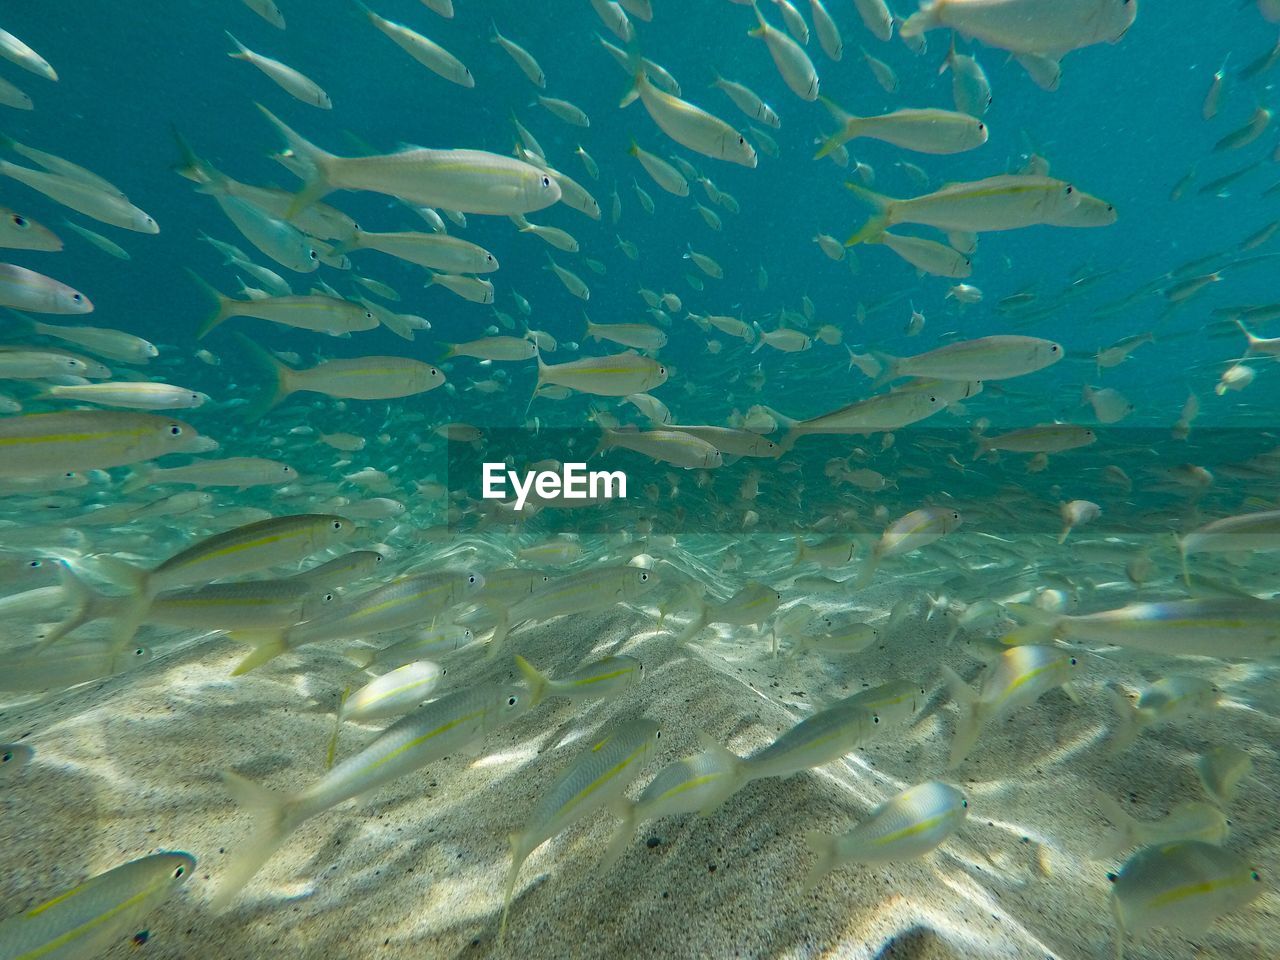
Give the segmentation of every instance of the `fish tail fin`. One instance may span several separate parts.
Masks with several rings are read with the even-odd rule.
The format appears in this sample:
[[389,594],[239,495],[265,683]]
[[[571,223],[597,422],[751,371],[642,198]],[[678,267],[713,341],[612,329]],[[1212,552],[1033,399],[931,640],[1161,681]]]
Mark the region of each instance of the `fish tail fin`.
[[976,743],[982,727],[977,695],[967,683],[949,667],[944,664],[939,666],[949,691],[960,709],[953,740],[947,770],[954,770],[966,759]]
[[1096,802],[1100,812],[1114,827],[1104,835],[1089,854],[1092,859],[1112,859],[1120,856],[1131,847],[1135,845],[1136,839],[1134,835],[1136,822],[1111,796],[1099,792],[1096,797]]
[[1031,604],[1010,602],[1003,605],[1011,617],[1026,625],[1039,628],[1042,640],[1038,642],[1045,642],[1055,638],[1060,617],[1053,613]]
[[504,904],[498,937],[498,943],[504,942],[511,907],[520,868],[527,856],[527,852],[523,848],[523,838],[521,834],[513,833],[509,836],[509,843],[512,860],[508,875],[504,892]]
[[228,56],[238,59],[246,59],[246,57],[251,51],[232,34],[228,31],[223,30],[227,37],[236,47],[236,51],[228,54]]
[[245,418],[254,421],[263,416],[297,389],[292,376],[294,370],[273,356],[255,342],[242,335],[236,335],[249,359],[262,369],[267,378],[266,387],[257,400],[246,407]]
[[1179,552],[1181,573],[1185,584],[1190,590],[1191,582],[1188,558],[1186,546],[1184,539],[1179,537],[1175,534],[1175,543]]
[[349,648],[344,654],[355,666],[362,670],[368,669],[374,662],[376,658],[376,650],[373,648],[365,648]]
[[948,52],[939,66],[938,71],[938,76],[941,76],[954,66],[956,55],[956,44],[955,33],[952,31]]
[[869,585],[878,569],[880,561],[879,553],[873,551],[868,557],[863,567],[862,571],[854,585],[854,589],[862,589]]
[[511,627],[505,610],[494,627],[493,632],[488,641],[487,659],[494,659],[501,649]]
[[619,819],[599,867],[603,871],[610,869],[625,852],[634,839],[637,826],[635,802],[624,797],[612,807],[612,811]]
[[172,130],[180,155],[180,160],[172,169],[181,176],[197,184],[208,184],[214,179],[211,166],[196,154],[190,144],[174,126]]
[[975,449],[971,458],[972,461],[976,461],[988,453],[991,448],[991,441],[980,436],[975,438]]
[[546,674],[541,672],[520,655],[514,657],[519,672],[530,692],[530,707],[536,706],[545,698],[550,681]]
[[1115,726],[1113,727],[1109,751],[1114,755],[1122,752],[1135,742],[1140,732],[1138,710],[1127,695],[1111,687],[1107,687],[1115,714]]
[[702,629],[708,625],[710,613],[705,601],[700,601],[698,613],[677,639],[677,643],[681,645],[689,644]]
[[640,98],[640,88],[642,83],[647,82],[647,77],[642,58],[636,50],[629,50],[627,68],[630,77],[630,82],[628,88],[619,102],[619,108],[626,108]]
[[1244,335],[1247,341],[1247,348],[1241,360],[1248,358],[1251,354],[1261,339],[1252,333],[1239,318],[1234,318],[1234,322]]
[[231,676],[243,675],[271,661],[288,650],[288,639],[286,629],[262,629],[229,632],[229,637],[235,641],[252,645],[254,649],[233,669]]
[[533,403],[545,382],[546,373],[549,368],[542,358],[540,349],[537,349],[535,342],[535,356],[537,363],[537,379],[524,413],[526,420]]
[[612,448],[613,444],[612,437],[613,431],[608,427],[600,423],[601,435],[596,447],[588,459],[591,459],[600,455]]
[[104,615],[103,608],[109,602],[108,598],[85,583],[68,563],[61,561],[58,566],[59,579],[65,605],[71,608],[66,617],[47,631],[34,652],[38,654],[81,626]]
[[351,691],[350,685],[343,690],[338,708],[334,713],[334,726],[328,746],[326,756],[326,770],[332,769],[343,720],[343,707]]
[[904,38],[909,39],[920,36],[927,31],[942,26],[938,9],[940,5],[934,0],[925,0],[918,12],[908,17],[899,27],[899,35]]
[[879,368],[872,386],[876,388],[901,377],[900,369],[901,358],[874,350],[869,350],[868,354]]
[[752,326],[756,333],[756,338],[751,353],[753,354],[762,349],[765,344],[765,332],[758,322],[753,320]]
[[129,595],[121,599],[120,609],[116,614],[110,637],[110,643],[118,660],[125,647],[132,641],[150,609],[155,592],[150,582],[149,571],[121,562],[113,568],[112,577],[118,579],[129,588]]
[[855,136],[851,131],[856,128],[856,122],[852,117],[845,127],[825,139],[813,156],[815,160],[827,157]]
[[745,760],[717,741],[700,728],[696,733],[703,750],[713,755],[730,773],[723,780],[722,787],[708,796],[698,811],[698,816],[709,816],[748,782],[747,768]]
[[890,205],[894,202],[893,198],[872,191],[858,184],[846,182],[846,188],[875,211],[867,221],[845,241],[845,247],[854,246],[861,243],[877,241],[889,226],[887,213]]
[[834,869],[837,863],[836,838],[818,831],[810,831],[805,834],[805,843],[810,852],[814,854],[816,859],[805,879],[802,889],[805,893],[812,891],[823,878]]
[[333,165],[340,159],[308,141],[278,118],[264,106],[258,104],[259,109],[285,139],[296,159],[300,162],[297,169],[304,182],[303,188],[294,198],[284,218],[290,220],[335,188],[332,182]]
[[235,301],[220,292],[192,270],[187,267],[187,273],[205,293],[214,300],[214,308],[201,324],[196,333],[196,339],[202,339],[223,322],[231,315],[232,306]]
[[251,836],[238,855],[233,858],[226,873],[211,902],[211,908],[216,912],[225,909],[279,848],[296,824],[290,822],[288,797],[269,790],[229,770],[222,773],[223,782],[235,800],[254,815],[256,823]]
[[839,126],[838,130],[825,140],[813,158],[820,159],[829,155],[849,140],[857,136],[858,127],[862,119],[846,111],[830,98],[824,95],[819,100]]

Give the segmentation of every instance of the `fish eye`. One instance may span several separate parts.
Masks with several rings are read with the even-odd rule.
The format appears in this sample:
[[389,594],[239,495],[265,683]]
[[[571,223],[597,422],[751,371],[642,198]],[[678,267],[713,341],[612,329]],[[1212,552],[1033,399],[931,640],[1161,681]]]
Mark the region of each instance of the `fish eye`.
[[332,524],[334,531],[341,530],[343,526],[343,522],[340,520],[335,520]]
[[317,251],[313,249],[308,249],[308,255],[309,259],[316,262],[319,258]]
[[510,696],[508,699],[508,706],[514,706],[518,703],[518,698],[514,696]]
[[292,472],[292,468],[287,465],[282,465],[282,472],[287,475]]
[[985,131],[986,128],[984,123],[980,122],[977,125],[977,129],[980,131]]
[[476,576],[472,575],[468,577],[468,584],[473,585],[476,583]]
[[1074,188],[1072,185],[1068,185],[1065,191],[1067,195],[1072,195],[1074,192]]
[[179,866],[174,870],[172,875],[174,879],[178,879],[185,875],[185,866]]
[[439,375],[439,371],[435,368],[433,366],[430,370],[430,377],[434,377]]
[[881,718],[877,715],[873,715],[873,723],[878,725],[881,721]]
[[1115,883],[1118,878],[1117,874],[1109,871],[1106,875],[1107,880],[1112,883]]
[[963,808],[967,809],[968,808],[968,804],[967,799],[962,799],[961,803],[962,807]]
[[745,145],[745,138],[740,135],[739,134],[738,140],[738,144],[741,146]]
[[19,228],[26,228],[28,225],[28,221],[20,215],[15,214],[11,218],[12,223]]
[[140,947],[146,944],[150,938],[150,930],[142,930],[137,932],[132,936],[131,941],[135,947]]
[[29,561],[27,565],[29,568],[36,569],[40,568],[43,564],[43,561],[39,559],[34,559]]
[[177,437],[182,435],[183,431],[179,425],[175,424],[171,424],[169,428],[169,432],[171,436]]
[[370,311],[365,311],[365,319],[369,320],[373,320],[375,315]]
[[1250,875],[1254,881],[1260,882],[1261,878],[1258,871],[1252,871]]
[[1053,344],[1050,348],[1050,353],[1055,353],[1059,352],[1060,348],[1057,344]]
[[667,374],[667,370],[665,366],[659,366],[659,374],[664,376]]
[[1073,666],[1078,665],[1078,658],[1072,656],[1069,660],[1070,665]]
[[145,648],[139,647],[134,650],[134,656],[143,656],[146,652]]
[[83,296],[79,293],[73,293],[71,297],[72,301],[78,304],[83,301]]
[[661,731],[660,729],[655,732],[655,739],[660,739],[661,737]]
[[543,188],[549,188],[551,183],[549,176],[544,175],[541,179],[541,184]]
[[649,576],[647,572],[642,572],[640,576],[641,582],[647,582]]

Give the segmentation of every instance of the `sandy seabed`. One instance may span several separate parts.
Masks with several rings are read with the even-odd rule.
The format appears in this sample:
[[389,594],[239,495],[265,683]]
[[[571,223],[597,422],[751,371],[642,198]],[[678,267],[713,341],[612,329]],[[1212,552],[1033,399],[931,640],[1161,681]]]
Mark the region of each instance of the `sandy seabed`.
[[[1104,748],[1112,711],[1103,683],[1119,680],[1134,689],[1167,671],[1170,661],[1144,656],[1112,658],[1093,676],[1087,656],[1077,705],[1059,690],[986,731],[970,759],[953,776],[943,773],[955,715],[936,666],[943,661],[972,677],[980,663],[920,606],[864,653],[838,661],[770,656],[770,638],[751,627],[707,629],[693,649],[676,643],[679,620],[657,630],[654,607],[618,608],[603,615],[564,618],[512,634],[496,667],[477,646],[446,658],[451,689],[498,673],[516,682],[508,653],[519,652],[553,677],[611,652],[638,656],[646,665],[644,680],[614,699],[578,707],[553,699],[488,738],[481,758],[451,757],[304,823],[224,914],[207,908],[230,856],[249,836],[253,818],[234,804],[218,777],[225,767],[287,792],[321,776],[333,718],[311,702],[330,705],[357,673],[338,648],[301,649],[244,678],[228,677],[245,648],[215,636],[160,657],[140,670],[43,701],[0,710],[0,740],[31,743],[38,757],[0,791],[0,916],[26,909],[91,875],[159,849],[183,849],[199,859],[193,878],[152,919],[144,955],[124,942],[108,956],[215,960],[456,958],[894,958],[898,960],[1089,960],[1114,956],[1114,933],[1106,874],[1120,863],[1088,856],[1108,827],[1095,798],[1106,792],[1142,820],[1163,816],[1179,801],[1206,799],[1193,765],[1198,753],[1228,741],[1250,752],[1255,766],[1230,809],[1229,847],[1251,859],[1271,889],[1261,899],[1194,938],[1158,932],[1127,948],[1128,960],[1273,960],[1280,955],[1280,844],[1275,803],[1280,796],[1280,733],[1275,667],[1193,660],[1225,689],[1226,704],[1211,715],[1152,729],[1119,757]],[[598,865],[616,820],[602,812],[546,843],[524,863],[505,943],[496,941],[508,859],[507,838],[578,749],[576,740],[610,721],[645,716],[663,722],[661,748],[628,793],[633,797],[665,763],[699,751],[699,729],[743,755],[765,744],[821,704],[892,679],[920,680],[930,695],[916,722],[811,773],[750,783],[710,817],[673,817],[642,824],[628,852],[607,872]],[[812,859],[803,840],[806,831],[842,832],[893,792],[935,776],[954,782],[970,799],[967,824],[937,851],[916,862],[839,869],[808,894],[801,889]],[[867,591],[850,610],[876,619],[902,594],[902,582]],[[375,728],[347,725],[338,757],[350,755],[374,737]]]

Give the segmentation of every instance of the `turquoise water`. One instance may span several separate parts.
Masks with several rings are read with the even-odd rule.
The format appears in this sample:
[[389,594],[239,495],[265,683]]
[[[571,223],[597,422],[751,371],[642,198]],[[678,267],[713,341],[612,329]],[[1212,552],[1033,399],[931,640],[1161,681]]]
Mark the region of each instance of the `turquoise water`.
[[[1272,957],[1278,953],[1275,564],[1274,347],[1247,344],[1236,320],[1266,339],[1275,301],[1275,131],[1232,149],[1221,144],[1270,103],[1276,30],[1257,6],[1144,5],[1123,37],[1067,53],[1058,90],[1041,89],[1003,47],[959,37],[991,82],[986,143],[946,156],[859,137],[845,166],[812,155],[836,126],[825,108],[788,90],[743,4],[658,0],[630,44],[609,32],[590,4],[459,0],[451,18],[410,0],[381,0],[375,12],[431,38],[468,66],[473,89],[434,75],[375,29],[355,3],[280,1],[284,32],[238,3],[141,3],[16,5],[0,23],[57,68],[57,83],[0,60],[0,76],[31,96],[34,111],[4,108],[5,159],[35,169],[26,145],[104,176],[160,225],[157,236],[120,230],[5,177],[0,203],[58,233],[62,251],[6,249],[2,258],[91,297],[93,313],[56,315],[0,291],[41,323],[124,331],[157,346],[143,364],[4,320],[3,347],[97,357],[115,382],[161,381],[208,395],[198,408],[142,409],[141,431],[181,427],[179,453],[86,438],[124,407],[88,402],[80,379],[0,366],[0,445],[0,741],[11,746],[0,776],[0,956],[308,956],[576,956],[1111,957],[1124,914],[1127,958]],[[556,249],[496,213],[436,214],[436,223],[497,257],[492,304],[467,302],[405,260],[296,232],[303,210],[249,213],[328,259],[300,274],[256,247],[188,177],[179,142],[237,182],[298,191],[300,179],[271,157],[287,144],[255,103],[324,151],[351,158],[416,146],[512,153],[516,117],[560,170],[599,202],[596,219],[560,203],[523,214],[572,235],[577,252]],[[968,202],[978,242],[967,277],[928,276],[875,242],[830,259],[813,238],[849,238],[874,211],[846,182],[898,199],[1047,164],[1048,177],[1115,206],[1114,224],[989,230]],[[858,117],[932,106],[956,124],[945,29],[928,31],[924,52],[875,38],[846,0],[830,0],[844,56],[825,56],[808,2],[799,3],[823,97]],[[409,340],[382,326],[337,336],[236,316],[198,337],[215,303],[192,274],[231,297],[261,285],[200,237],[234,244],[297,293],[364,298],[425,321]],[[970,377],[934,362],[929,415],[830,431],[799,423],[910,384],[877,376],[891,361],[994,335],[1059,345],[1052,361],[1011,372],[991,348]],[[907,788],[936,779],[955,786],[968,804],[930,849],[861,854],[807,886],[816,835],[840,835]],[[741,132],[759,154],[754,169],[705,155],[663,134],[642,102],[618,108],[631,83],[599,38],[670,70],[685,98]],[[587,338],[583,312],[596,324],[645,324],[666,343],[630,360],[662,375],[621,390],[617,371],[536,391],[539,361],[450,357],[446,346],[494,336],[536,341],[551,366],[622,353],[626,346]],[[480,495],[484,463],[556,470],[563,461],[626,474],[627,498],[516,509]],[[418,360],[433,378],[390,399],[361,399],[348,382],[277,399],[265,350],[292,369],[383,356]],[[600,857],[655,773],[699,756],[729,785],[704,805],[655,807],[617,858]],[[435,629],[443,634],[396,661],[436,663],[446,672],[380,715],[333,723],[341,700],[395,665],[379,652]],[[98,942],[78,931],[57,954],[29,951],[77,926],[56,910],[20,914],[120,865],[176,849],[194,858],[138,868],[154,885],[116,873],[92,889],[86,920],[129,902]],[[541,826],[539,800],[582,787],[581,756],[642,717],[662,724],[662,738]],[[323,197],[369,232],[432,232],[428,219],[390,192],[352,188]],[[224,770],[285,794],[326,782],[328,749],[352,778],[296,823],[261,813]],[[842,718],[834,752],[800,752],[781,773],[733,766],[810,716]],[[322,86],[333,110],[302,104],[251,64],[229,58],[226,32]],[[782,117],[779,130],[746,118],[712,82],[718,73],[757,92]],[[686,197],[666,192],[627,151],[632,144],[693,170]],[[1238,791],[1211,790],[1200,770],[1227,745],[1249,757]],[[507,931],[500,936],[511,832],[544,840],[518,872]],[[393,779],[360,765],[406,729],[416,751]],[[491,23],[537,58],[548,80],[539,91],[491,38]],[[486,705],[437,748],[425,738],[470,693]],[[973,709],[955,671],[986,703],[975,747],[952,756]],[[734,430],[674,454],[670,423]],[[537,703],[517,653],[571,694]],[[1170,820],[1115,846],[1114,802],[1139,821]],[[188,548],[233,557],[174,574],[161,564]],[[537,94],[569,100],[591,118],[578,128],[536,103]],[[651,422],[620,395],[649,389],[670,415]],[[355,564],[302,586],[285,578],[342,556]],[[1191,840],[1227,851],[1214,866],[1165,844]],[[781,326],[809,339],[790,353],[756,339]],[[424,591],[388,613],[377,590],[405,583]],[[591,289],[584,304],[548,268],[547,253]],[[117,259],[64,225],[67,218],[124,247]],[[699,322],[706,314],[758,325],[743,338]],[[878,86],[861,48],[897,73],[895,93]],[[1199,883],[1183,909],[1158,908],[1151,897]],[[85,433],[48,454],[14,439]],[[943,242],[926,218],[892,232]],[[42,432],[34,413],[86,410]],[[218,460],[266,460],[218,481]],[[1216,70],[1225,76],[1216,116],[1204,105]],[[1236,516],[1225,537],[1178,539]],[[684,256],[690,248],[719,264],[718,279]],[[1017,639],[1045,658],[1028,677]],[[1116,748],[1130,716],[1141,717],[1135,743]],[[1116,417],[1081,396],[1105,387]],[[1123,363],[1101,351],[1141,338]],[[1110,610],[1119,626],[1068,619]],[[954,285],[978,287],[981,301],[962,304]],[[396,376],[365,362],[363,384]]]

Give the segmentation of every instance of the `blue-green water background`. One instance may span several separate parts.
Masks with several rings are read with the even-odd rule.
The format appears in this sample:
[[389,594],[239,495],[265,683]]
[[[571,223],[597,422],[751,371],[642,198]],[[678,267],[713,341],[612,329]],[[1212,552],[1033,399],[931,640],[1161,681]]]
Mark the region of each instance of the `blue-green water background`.
[[[92,322],[125,328],[169,346],[169,363],[194,351],[193,332],[209,306],[182,270],[190,266],[230,292],[234,278],[196,232],[238,240],[212,203],[171,172],[174,128],[222,169],[244,181],[293,187],[293,177],[267,157],[280,141],[252,105],[262,101],[318,144],[339,153],[359,153],[352,137],[386,150],[402,143],[511,150],[513,109],[542,142],[552,162],[587,185],[606,212],[598,223],[560,205],[533,217],[578,236],[581,255],[554,254],[593,287],[588,310],[596,322],[645,320],[637,287],[676,291],[694,313],[735,313],[773,328],[779,308],[798,310],[805,294],[818,306],[814,322],[840,325],[848,342],[895,353],[919,352],[953,337],[1015,331],[1052,337],[1083,358],[1124,336],[1153,329],[1158,342],[1097,380],[1091,363],[1074,359],[1038,375],[1016,405],[985,397],[975,411],[1012,427],[1054,418],[1088,419],[1078,400],[1082,382],[1118,387],[1136,403],[1132,424],[1171,425],[1190,387],[1205,401],[1199,425],[1269,426],[1277,394],[1265,370],[1245,393],[1211,396],[1224,363],[1241,353],[1239,336],[1207,325],[1212,306],[1275,301],[1274,266],[1266,262],[1232,274],[1171,316],[1158,293],[1104,319],[1090,314],[1188,260],[1226,249],[1277,216],[1277,204],[1258,195],[1277,178],[1270,133],[1245,150],[1213,155],[1211,146],[1265,101],[1268,76],[1232,84],[1221,115],[1210,124],[1199,116],[1211,75],[1230,51],[1233,71],[1271,48],[1276,34],[1251,5],[1145,4],[1123,42],[1070,53],[1060,91],[1043,92],[1001,51],[973,46],[994,87],[987,146],[955,157],[920,157],[872,140],[851,143],[855,156],[876,169],[876,190],[905,197],[918,189],[894,162],[916,161],[939,183],[1015,170],[1029,148],[1048,156],[1054,173],[1117,205],[1119,223],[1097,230],[1035,229],[983,236],[971,281],[987,293],[984,303],[959,312],[942,278],[921,278],[884,248],[861,248],[859,274],[824,258],[810,238],[820,231],[844,238],[867,214],[842,187],[848,172],[811,158],[813,140],[830,127],[822,106],[801,102],[785,88],[762,42],[748,38],[752,10],[724,2],[658,3],[653,24],[637,23],[640,49],[675,73],[686,96],[744,129],[746,121],[710,82],[715,69],[754,88],[782,114],[781,158],[762,156],[756,171],[687,154],[661,135],[640,106],[617,109],[627,78],[595,38],[601,28],[588,3],[460,2],[451,21],[410,0],[382,0],[377,12],[429,34],[469,65],[476,88],[455,87],[425,70],[379,33],[348,2],[282,3],[289,30],[277,31],[239,3],[139,3],[15,4],[5,11],[5,25],[55,62],[61,83],[15,76],[37,101],[34,114],[5,111],[4,130],[20,140],[84,163],[116,182],[162,225],[158,238],[104,229],[132,251],[132,263],[114,261],[71,236],[65,254],[12,257],[85,290],[98,306]],[[709,357],[701,333],[680,316],[662,356],[679,374],[657,392],[685,422],[715,422],[760,400],[796,416],[809,416],[867,395],[870,383],[846,367],[843,349],[823,346],[795,356],[733,347]],[[897,39],[882,45],[866,32],[849,2],[828,5],[845,35],[845,59],[831,64],[812,39],[809,49],[828,95],[853,113],[871,114],[905,105],[950,107],[950,76],[937,76],[947,33],[931,32],[928,54],[917,58]],[[256,340],[312,360],[320,356],[398,353],[435,361],[442,342],[476,338],[493,320],[490,310],[420,286],[423,271],[371,252],[355,255],[356,268],[401,290],[404,310],[428,317],[435,328],[410,345],[379,329],[344,342],[240,320]],[[506,219],[472,216],[463,235],[499,255],[497,307],[514,315],[513,288],[533,302],[530,324],[566,341],[582,339],[581,307],[547,270],[543,243],[515,233]],[[741,202],[720,234],[706,229],[690,200],[662,193],[625,152],[632,138],[660,155],[679,151]],[[505,397],[434,393],[401,404],[478,423],[512,424],[533,383],[533,363],[506,368],[514,386]],[[249,65],[229,59],[224,30],[313,77],[334,99],[332,113],[297,104]],[[530,104],[536,91],[489,37],[489,17],[542,61],[549,95],[571,99],[592,116],[592,128],[578,131]],[[218,370],[182,359],[165,374],[223,400],[254,395],[260,375],[238,361],[225,330],[204,344],[227,359]],[[1049,316],[1020,325],[991,308],[1000,298],[1029,288],[1048,298],[1079,269],[1116,272]],[[388,197],[339,193],[328,198],[372,230],[419,229],[415,215]],[[727,275],[698,294],[684,283],[686,241],[723,263]],[[883,93],[858,55],[859,43],[896,68],[903,82],[897,95]],[[1263,157],[1262,164],[1224,197],[1198,196],[1197,185]],[[53,206],[14,183],[0,197],[57,226]],[[923,337],[905,339],[907,298],[930,319]],[[731,380],[758,362],[769,380],[760,395]],[[593,183],[571,153],[580,141],[597,160],[603,176]],[[1179,203],[1169,200],[1169,189],[1196,163],[1200,178]],[[633,176],[657,199],[657,216],[644,215],[630,186]],[[580,404],[534,409],[566,424],[581,422]],[[485,373],[461,360],[449,373],[456,388]],[[624,204],[621,226],[609,223],[610,191],[616,181]],[[904,298],[856,325],[854,310],[896,297]],[[637,244],[642,258],[633,264],[614,245],[615,232]],[[217,435],[217,408],[191,414],[204,431]],[[324,267],[315,276],[353,293],[342,273]],[[599,278],[582,263],[584,255],[608,264]],[[301,292],[312,279],[281,271]],[[763,292],[755,280],[762,263],[771,279]]]

